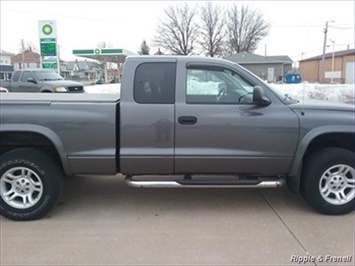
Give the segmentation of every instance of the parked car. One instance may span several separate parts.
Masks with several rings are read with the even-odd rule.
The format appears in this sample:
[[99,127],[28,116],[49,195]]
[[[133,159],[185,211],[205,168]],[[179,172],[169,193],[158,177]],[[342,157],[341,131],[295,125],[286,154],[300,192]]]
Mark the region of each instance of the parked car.
[[302,103],[273,91],[267,84],[245,69],[229,61],[210,58],[169,56],[163,57],[127,57],[124,68],[120,95],[68,94],[20,94],[8,93],[1,95],[0,130],[0,214],[13,220],[28,220],[40,218],[53,208],[62,193],[62,176],[91,174],[96,175],[125,175],[127,184],[134,187],[184,188],[277,188],[286,184],[292,192],[300,193],[309,204],[320,213],[335,215],[353,212],[355,194],[354,117],[355,107],[351,105]]
[[10,81],[1,81],[1,86],[7,88],[11,92],[45,92],[68,93],[80,93],[84,92],[84,87],[81,83],[73,81],[66,80],[54,71],[55,70],[38,69],[25,69],[21,70],[17,70],[12,73],[12,77]]

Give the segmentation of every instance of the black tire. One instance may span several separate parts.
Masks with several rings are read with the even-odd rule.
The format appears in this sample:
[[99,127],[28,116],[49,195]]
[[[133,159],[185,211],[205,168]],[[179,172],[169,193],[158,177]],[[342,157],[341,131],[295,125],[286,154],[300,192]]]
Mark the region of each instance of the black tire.
[[49,156],[45,153],[39,150],[30,148],[20,148],[8,152],[1,156],[0,161],[0,214],[12,220],[24,221],[38,219],[46,215],[59,200],[63,188],[62,171],[58,164]]
[[[335,148],[325,148],[312,154],[306,158],[302,172],[301,189],[301,193],[305,200],[317,211],[323,214],[332,215],[341,215],[349,213],[354,210],[354,193],[355,195],[354,182],[351,189],[349,186],[348,180],[354,180],[354,171],[355,157],[353,152],[343,149],[333,147]],[[342,197],[342,203],[340,200]]]

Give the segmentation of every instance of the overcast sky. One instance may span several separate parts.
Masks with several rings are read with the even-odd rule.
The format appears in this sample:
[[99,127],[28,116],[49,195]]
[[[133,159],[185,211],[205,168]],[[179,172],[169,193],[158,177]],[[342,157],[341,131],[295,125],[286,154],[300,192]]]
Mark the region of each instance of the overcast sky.
[[[114,48],[123,48],[133,52],[137,52],[143,39],[146,39],[153,54],[158,48],[152,46],[151,41],[156,32],[158,21],[164,14],[164,10],[167,6],[182,3],[177,1],[23,1],[16,1],[0,0],[1,19],[0,40],[0,49],[14,53],[18,52],[21,46],[21,38],[26,43],[33,43],[38,50],[39,46],[38,20],[56,20],[57,24],[58,40],[60,46],[61,58],[65,60],[73,60],[72,49],[78,49],[95,48],[100,41],[110,42]],[[244,3],[261,10],[265,18],[270,21],[272,25],[269,35],[260,44],[255,54],[266,55],[288,55],[295,61],[322,53],[323,41],[324,36],[323,31],[326,21],[336,21],[329,24],[328,45],[332,45],[329,39],[335,40],[335,50],[345,50],[349,46],[354,49],[354,14],[355,6],[353,1],[237,1],[238,6]],[[227,8],[231,5],[233,1],[213,1]],[[189,6],[202,5],[204,1],[195,2],[189,1]],[[327,52],[331,52],[333,48],[331,46],[327,48]]]

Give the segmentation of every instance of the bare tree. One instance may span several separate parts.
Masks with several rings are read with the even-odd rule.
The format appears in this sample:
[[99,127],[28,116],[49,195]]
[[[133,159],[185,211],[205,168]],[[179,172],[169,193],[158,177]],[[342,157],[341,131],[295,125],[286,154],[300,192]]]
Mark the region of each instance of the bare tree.
[[150,49],[150,48],[147,44],[145,40],[143,40],[141,44],[140,49],[138,52],[138,54],[143,55],[149,55]]
[[270,23],[263,18],[263,14],[257,9],[252,9],[244,5],[239,9],[235,3],[227,14],[227,45],[230,52],[248,52],[253,53],[257,48],[259,43],[263,38],[267,36],[270,28]]
[[194,8],[190,8],[185,2],[185,4],[176,6],[171,6],[165,9],[165,15],[164,19],[159,22],[157,29],[157,34],[153,41],[155,46],[162,47],[170,51],[175,54],[180,55],[187,55],[191,54],[194,48],[194,43],[197,37],[198,31],[197,25],[195,21],[196,12]]
[[112,43],[110,42],[105,41],[101,41],[97,43],[97,48],[112,48]]
[[216,5],[212,2],[206,2],[206,5],[201,6],[200,17],[201,24],[200,27],[200,38],[199,43],[206,52],[207,50],[207,56],[213,57],[216,55],[221,55],[223,49],[224,29],[224,21],[223,16],[224,16],[222,8],[220,6]]
[[27,51],[32,51],[38,53],[39,51],[36,47],[32,42],[25,42],[22,38],[21,41],[19,51],[21,53]]

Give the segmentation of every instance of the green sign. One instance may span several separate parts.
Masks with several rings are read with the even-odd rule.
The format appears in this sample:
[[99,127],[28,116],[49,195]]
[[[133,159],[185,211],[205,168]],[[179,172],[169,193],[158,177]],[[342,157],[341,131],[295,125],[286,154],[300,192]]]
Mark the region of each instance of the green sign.
[[50,42],[56,42],[56,38],[40,38],[40,42],[42,43],[43,41],[43,43]]
[[112,54],[114,55],[123,54],[123,49],[119,49],[103,48],[100,49],[98,48],[94,49],[87,49],[77,50],[73,50],[73,54],[76,55],[89,55],[110,54],[110,55]]
[[42,68],[45,69],[56,69],[58,68],[58,64],[57,61],[46,61],[42,62]]
[[75,55],[88,54],[94,54],[94,49],[85,49],[83,50],[73,50],[73,54]]
[[122,54],[123,52],[123,50],[121,49],[102,49],[102,54]]
[[56,44],[55,42],[49,43],[42,43],[41,41],[40,46],[41,56],[55,56],[57,55],[57,51]]

